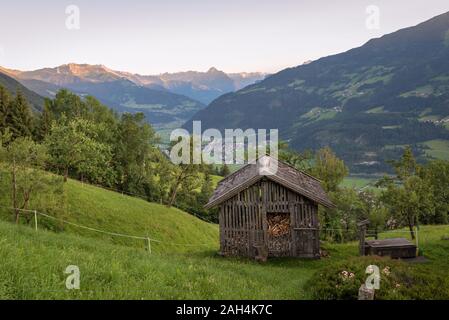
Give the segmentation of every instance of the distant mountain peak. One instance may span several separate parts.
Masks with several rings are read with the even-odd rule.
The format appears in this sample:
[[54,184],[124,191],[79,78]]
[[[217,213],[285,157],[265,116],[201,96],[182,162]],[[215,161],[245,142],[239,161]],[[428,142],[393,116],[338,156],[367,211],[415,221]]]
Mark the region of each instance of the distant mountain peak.
[[[6,70],[2,71],[22,81],[29,81],[27,85],[34,85],[37,83],[30,80],[46,82],[50,84],[62,87],[70,87],[70,85],[80,83],[99,83],[128,80],[136,85],[162,91],[170,91],[174,93],[184,95],[201,102],[207,104],[222,94],[234,91],[240,89],[245,86],[256,82],[264,78],[263,74],[257,73],[227,74],[212,66],[207,72],[190,71],[174,73],[165,73],[158,75],[144,75],[128,72],[116,71],[109,68],[102,64],[90,65],[92,64],[70,62],[53,68],[45,68],[32,71],[23,71]],[[43,87],[42,82],[38,86]]]
[[212,67],[206,72],[209,73],[221,73],[223,72],[214,67]]
[[61,66],[57,67],[56,66],[56,70],[63,73],[67,73],[78,76],[84,76],[88,74],[92,75],[95,74],[111,74],[116,75],[118,74],[114,71],[101,64],[94,65],[86,64],[69,63]]

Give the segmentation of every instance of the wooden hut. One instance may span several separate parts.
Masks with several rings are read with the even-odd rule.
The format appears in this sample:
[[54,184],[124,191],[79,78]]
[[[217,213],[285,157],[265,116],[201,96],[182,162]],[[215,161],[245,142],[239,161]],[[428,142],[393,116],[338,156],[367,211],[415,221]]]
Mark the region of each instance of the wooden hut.
[[224,179],[219,184],[205,208],[219,206],[220,246],[221,254],[226,256],[271,257],[296,257],[319,258],[320,252],[318,206],[333,207],[322,187],[320,181],[313,177],[271,157],[266,156],[259,159],[256,163],[247,165]]

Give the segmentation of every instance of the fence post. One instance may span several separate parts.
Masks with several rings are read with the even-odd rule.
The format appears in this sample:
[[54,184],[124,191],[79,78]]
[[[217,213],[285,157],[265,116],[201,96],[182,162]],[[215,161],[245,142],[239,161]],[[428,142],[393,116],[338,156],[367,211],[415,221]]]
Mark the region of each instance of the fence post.
[[151,253],[151,240],[148,236],[147,241],[147,249],[150,255]]
[[38,211],[34,210],[34,214],[35,226],[35,231],[38,231],[38,223],[37,216],[37,212]]
[[419,255],[419,247],[418,232],[419,228],[420,227],[416,226],[416,235],[415,239],[416,239],[417,255]]

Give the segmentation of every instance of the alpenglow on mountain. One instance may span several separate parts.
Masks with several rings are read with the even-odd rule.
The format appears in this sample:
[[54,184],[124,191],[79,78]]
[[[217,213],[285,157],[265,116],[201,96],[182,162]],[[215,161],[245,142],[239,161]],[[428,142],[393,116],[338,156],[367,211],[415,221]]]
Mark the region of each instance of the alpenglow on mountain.
[[198,101],[204,104],[208,104],[213,100],[223,94],[238,90],[248,85],[252,84],[265,78],[266,74],[257,72],[249,73],[230,73],[228,74],[213,67],[206,72],[191,71],[174,73],[165,73],[158,75],[143,75],[120,71],[116,71],[101,65],[77,64],[72,63],[53,68],[47,68],[31,71],[22,71],[3,69],[7,74],[27,83],[34,90],[45,96],[52,95],[53,91],[51,86],[46,90],[44,84],[36,82],[39,81],[62,87],[72,86],[77,83],[83,82],[92,83],[101,83],[122,80],[126,79],[140,86],[158,90],[167,91],[185,96]]
[[[371,40],[361,47],[279,72],[256,84],[248,86],[239,91],[221,96],[195,115],[191,120],[201,120],[203,129],[216,128],[223,130],[227,128],[278,128],[280,136],[297,150],[315,149],[330,145],[350,166],[353,172],[375,173],[384,171],[388,168],[384,161],[399,156],[405,144],[412,145],[415,151],[423,157],[438,155],[433,149],[437,144],[449,147],[449,12],[420,24]],[[183,127],[191,129],[192,121],[188,121]]]
[[222,94],[237,90],[264,77],[262,73],[245,73],[227,74],[212,67],[208,72],[195,72],[167,73],[156,76],[146,76],[113,70],[101,65],[76,64],[72,63],[53,68],[46,68],[33,71],[21,71],[2,68],[0,72],[17,80],[26,87],[44,97],[54,97],[58,90],[66,88],[82,96],[93,95],[105,104],[120,112],[143,112],[148,120],[157,128],[172,128],[181,125],[190,118],[198,111],[204,108],[206,104]]

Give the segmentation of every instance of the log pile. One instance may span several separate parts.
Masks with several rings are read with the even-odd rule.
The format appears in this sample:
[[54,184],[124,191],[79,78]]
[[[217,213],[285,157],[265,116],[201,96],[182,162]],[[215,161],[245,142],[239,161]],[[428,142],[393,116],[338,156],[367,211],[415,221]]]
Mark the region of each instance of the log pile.
[[282,213],[273,215],[271,214],[267,215],[268,227],[268,243],[270,255],[277,257],[288,256],[290,253],[290,242],[291,238],[290,231],[290,218],[289,214]]
[[267,216],[268,224],[268,234],[273,237],[279,237],[290,233],[290,219],[289,214],[278,214],[274,215],[269,215]]
[[248,239],[242,234],[235,234],[233,238],[232,239],[228,239],[226,245],[227,250],[227,254],[234,255],[246,255],[247,253],[246,251],[248,247]]

